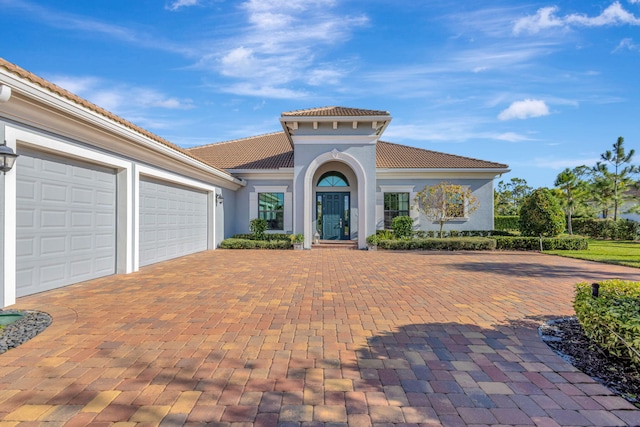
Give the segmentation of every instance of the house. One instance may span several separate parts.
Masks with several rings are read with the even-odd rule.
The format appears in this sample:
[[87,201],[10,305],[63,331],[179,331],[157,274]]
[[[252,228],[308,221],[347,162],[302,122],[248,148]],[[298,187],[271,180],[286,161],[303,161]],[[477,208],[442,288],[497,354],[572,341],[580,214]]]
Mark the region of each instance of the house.
[[509,171],[506,165],[385,142],[379,139],[393,117],[386,111],[331,107],[285,112],[280,117],[281,132],[213,144],[185,150],[7,61],[0,59],[0,136],[19,156],[13,169],[0,177],[0,199],[3,207],[0,217],[0,308],[15,303],[15,298],[111,274],[133,272],[146,265],[216,247],[223,238],[248,231],[251,218],[265,218],[272,232],[303,233],[308,250],[317,232],[320,239],[355,240],[360,248],[366,248],[365,237],[388,225],[395,215],[411,215],[417,229],[436,229],[412,207],[414,195],[425,186],[447,181],[468,186],[480,201],[480,208],[468,217],[462,209],[450,228],[462,230],[493,229],[493,178]]

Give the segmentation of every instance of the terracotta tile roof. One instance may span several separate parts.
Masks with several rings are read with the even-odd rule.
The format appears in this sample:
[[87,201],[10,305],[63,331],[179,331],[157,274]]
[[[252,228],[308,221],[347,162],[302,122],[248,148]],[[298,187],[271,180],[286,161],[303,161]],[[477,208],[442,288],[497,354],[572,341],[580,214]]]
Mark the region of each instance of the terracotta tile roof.
[[439,169],[444,168],[460,169],[475,168],[507,168],[508,166],[503,164],[454,155],[382,141],[377,141],[376,166],[379,168],[435,168]]
[[[142,135],[182,153],[198,161],[203,161],[199,158],[194,156],[187,151],[163,138],[124,119],[50,82],[0,57],[0,67],[21,78],[48,90],[53,93],[101,115]],[[210,163],[209,166],[219,169],[220,168]],[[220,172],[227,172],[222,170]]]
[[[268,134],[192,148],[187,151],[207,162],[223,169],[267,169],[290,168],[294,166],[294,158],[293,151],[284,132],[277,132]],[[507,165],[454,155],[386,142],[381,141],[377,142],[377,158],[376,167],[381,168],[433,168],[437,169],[448,168],[456,169],[471,168],[483,169],[507,168]]]
[[269,169],[288,168],[294,166],[293,155],[293,150],[284,132],[280,131],[273,133],[207,145],[188,149],[190,153],[208,163],[213,164],[220,168],[227,169]]
[[283,117],[295,116],[314,117],[329,117],[333,116],[338,117],[342,116],[346,117],[363,116],[390,116],[389,112],[380,110],[370,110],[353,108],[336,106],[327,106],[329,107],[324,107],[309,109],[291,111],[282,113]]

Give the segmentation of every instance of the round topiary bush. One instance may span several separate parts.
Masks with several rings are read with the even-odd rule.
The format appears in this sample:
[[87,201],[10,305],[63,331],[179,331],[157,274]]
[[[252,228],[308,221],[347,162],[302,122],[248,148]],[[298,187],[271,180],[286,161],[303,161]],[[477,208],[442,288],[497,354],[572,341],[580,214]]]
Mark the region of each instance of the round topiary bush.
[[548,189],[541,188],[534,191],[525,201],[520,210],[519,221],[519,230],[523,236],[534,236],[555,237],[565,230],[566,222],[564,213],[558,201]]

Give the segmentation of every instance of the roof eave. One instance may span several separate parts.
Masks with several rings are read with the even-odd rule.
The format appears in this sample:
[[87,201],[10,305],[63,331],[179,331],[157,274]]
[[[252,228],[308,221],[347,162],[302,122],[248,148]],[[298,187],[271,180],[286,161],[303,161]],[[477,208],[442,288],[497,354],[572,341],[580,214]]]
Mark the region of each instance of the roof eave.
[[396,173],[400,172],[411,173],[492,173],[497,175],[501,175],[511,171],[508,167],[502,168],[382,168],[376,167],[376,173]]
[[3,67],[0,67],[1,82],[12,88],[13,92],[12,96],[28,100],[32,100],[49,109],[61,112],[76,119],[91,124],[126,140],[152,150],[159,154],[166,156],[223,180],[235,186],[244,187],[247,183],[213,166],[153,139],[137,130],[138,126],[128,122],[125,124],[121,123],[69,99],[21,76]]

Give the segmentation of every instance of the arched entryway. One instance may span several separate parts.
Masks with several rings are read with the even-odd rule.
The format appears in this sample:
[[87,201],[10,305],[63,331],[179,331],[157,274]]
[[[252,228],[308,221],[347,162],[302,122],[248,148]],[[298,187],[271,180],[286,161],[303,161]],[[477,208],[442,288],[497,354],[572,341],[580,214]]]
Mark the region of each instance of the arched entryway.
[[362,165],[352,155],[334,150],[316,157],[309,165],[304,176],[304,225],[305,247],[310,249],[312,240],[316,237],[328,240],[346,240],[357,239],[359,247],[366,247],[366,227],[365,203],[366,197],[364,189],[365,175]]

